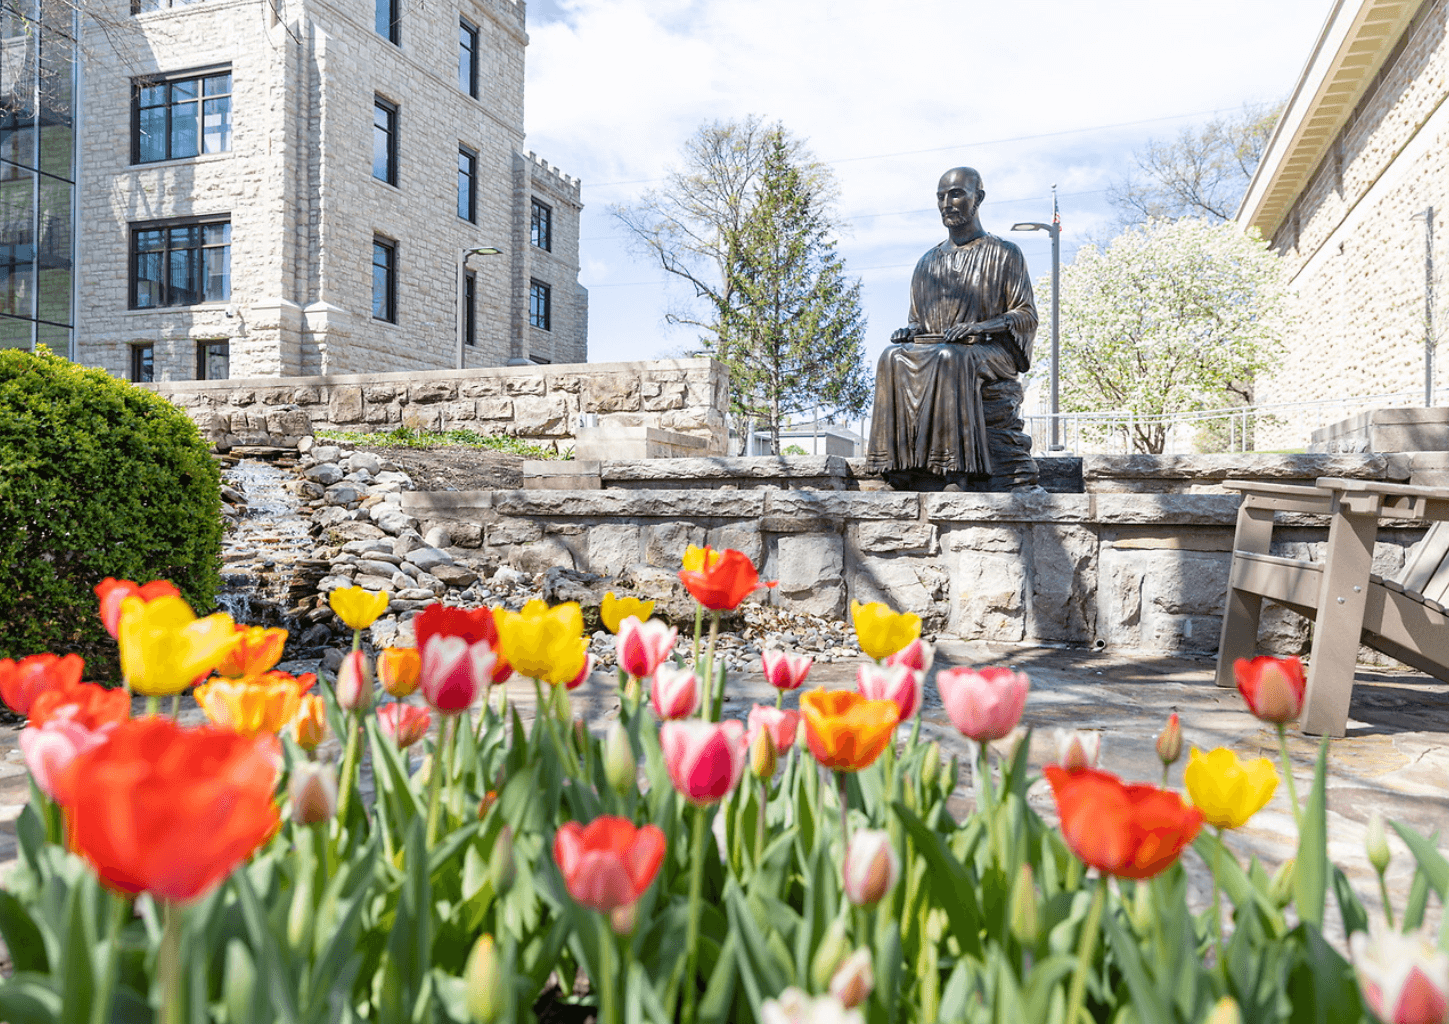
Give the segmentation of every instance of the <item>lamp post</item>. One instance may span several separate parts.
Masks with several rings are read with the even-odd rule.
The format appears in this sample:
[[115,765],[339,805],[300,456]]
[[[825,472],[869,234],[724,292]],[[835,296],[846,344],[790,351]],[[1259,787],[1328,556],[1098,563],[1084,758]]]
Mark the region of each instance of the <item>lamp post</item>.
[[1020,222],[1012,226],[1012,231],[1032,231],[1043,230],[1049,232],[1052,242],[1052,311],[1051,334],[1050,408],[1050,451],[1059,451],[1063,449],[1060,439],[1059,400],[1059,306],[1060,240],[1061,229],[1056,200],[1056,186],[1053,184],[1053,220],[1050,224],[1037,222]]
[[501,254],[501,249],[489,246],[467,247],[457,250],[456,263],[456,368],[464,369],[465,345],[465,287],[466,265],[468,257],[472,255],[494,255]]

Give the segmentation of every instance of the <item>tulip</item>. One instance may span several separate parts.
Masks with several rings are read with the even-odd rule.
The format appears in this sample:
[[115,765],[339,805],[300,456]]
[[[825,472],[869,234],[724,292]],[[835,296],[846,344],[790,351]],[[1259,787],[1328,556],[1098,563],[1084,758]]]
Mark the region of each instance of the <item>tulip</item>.
[[346,712],[365,712],[372,707],[374,695],[373,686],[374,679],[371,665],[364,652],[358,649],[346,655],[339,667],[335,685],[335,694],[339,707]]
[[904,665],[888,666],[865,662],[859,666],[857,672],[857,690],[870,700],[890,700],[896,704],[900,721],[907,721],[921,708],[923,696],[924,673],[913,670]]
[[877,661],[901,651],[919,638],[921,631],[921,621],[919,616],[913,613],[897,613],[880,601],[867,604],[851,601],[851,615],[859,644],[867,656]]
[[11,710],[23,717],[30,714],[32,704],[40,694],[52,690],[67,690],[79,684],[84,665],[83,658],[73,654],[62,656],[46,653],[24,657],[18,661],[0,658],[0,697]]
[[480,937],[467,958],[463,976],[466,1009],[474,1024],[493,1024],[503,1018],[506,1010],[506,995],[514,980],[505,974],[503,964],[491,935],[485,934]]
[[502,609],[491,610],[485,607],[469,610],[447,607],[440,604],[433,604],[426,608],[414,623],[418,651],[422,652],[433,635],[458,636],[472,647],[481,642],[488,644],[496,659],[488,682],[492,685],[502,684],[511,677],[513,669],[507,660],[498,626],[498,616],[502,614]]
[[733,789],[743,774],[747,757],[744,726],[734,719],[719,723],[691,719],[665,722],[660,731],[660,742],[666,767],[674,787],[688,802],[702,807],[719,801]]
[[802,686],[813,664],[813,659],[807,655],[790,653],[780,650],[767,650],[762,653],[762,665],[765,678],[770,685],[781,691],[794,691]]
[[1057,753],[1057,763],[1069,771],[1089,767],[1096,767],[1099,758],[1102,735],[1099,731],[1084,731],[1057,728],[1055,732],[1055,742]]
[[849,955],[832,976],[829,986],[829,991],[847,1010],[861,1005],[870,994],[874,987],[874,978],[871,954],[868,949],[862,948]]
[[1186,788],[1193,805],[1201,810],[1204,820],[1220,829],[1234,829],[1243,825],[1269,801],[1278,783],[1278,775],[1271,761],[1265,757],[1243,763],[1233,751],[1226,748],[1216,748],[1205,755],[1193,747],[1184,776]]
[[705,608],[714,611],[734,610],[752,593],[761,586],[774,586],[774,583],[761,583],[756,569],[747,556],[737,550],[726,549],[713,561],[706,559],[706,566],[698,570],[684,569],[679,574],[680,581],[694,598]]
[[1126,784],[1111,774],[1089,767],[1071,773],[1056,765],[1046,765],[1043,771],[1055,795],[1063,838],[1079,859],[1105,874],[1134,879],[1150,878],[1169,868],[1198,833],[1204,816],[1198,808],[1186,806],[1177,793],[1148,785]]
[[846,1008],[834,995],[810,996],[798,988],[789,987],[776,999],[765,1000],[760,1007],[760,1024],[862,1024],[864,1019],[859,1009]]
[[1164,772],[1181,757],[1183,741],[1178,713],[1174,712],[1169,715],[1166,725],[1156,740],[1156,748],[1158,755],[1164,766]]
[[116,725],[108,741],[78,754],[60,777],[56,798],[67,811],[70,847],[90,862],[104,885],[124,894],[150,893],[159,898],[186,902],[210,890],[273,835],[280,822],[273,796],[277,773],[274,741],[247,738],[233,732],[210,727],[186,729],[165,718],[151,716]]
[[127,597],[137,597],[145,603],[160,597],[180,597],[180,591],[170,582],[162,580],[153,581],[139,586],[132,581],[107,577],[93,589],[99,600],[101,621],[112,638],[117,638],[123,602]]
[[123,599],[118,631],[122,673],[132,691],[151,697],[179,694],[196,680],[207,675],[224,660],[238,640],[234,622],[228,614],[220,613],[198,619],[183,599],[163,595],[147,602],[136,596]]
[[603,755],[604,768],[606,781],[615,792],[622,796],[637,788],[637,764],[628,735],[621,723],[616,720],[609,728],[605,741]]
[[131,699],[123,689],[109,689],[92,683],[77,683],[65,688],[44,690],[37,695],[29,708],[28,725],[40,728],[52,721],[69,721],[91,730],[125,721],[130,718]]
[[642,622],[650,621],[656,602],[628,596],[618,597],[612,592],[607,592],[602,599],[600,607],[600,617],[606,629],[611,633],[618,634],[623,622],[631,616]]
[[777,750],[770,732],[764,728],[748,733],[750,771],[755,777],[763,781],[772,778],[777,766]]
[[923,787],[929,788],[935,784],[941,761],[941,748],[938,741],[933,741],[927,748],[922,760],[920,776]]
[[692,670],[665,665],[660,665],[654,674],[651,686],[651,699],[656,715],[662,720],[667,721],[687,718],[692,715],[698,706],[699,699],[700,681]]
[[566,693],[580,687],[591,675],[595,669],[598,660],[592,653],[588,653],[588,641],[586,637],[582,644],[585,651],[584,660],[576,676],[565,685],[561,692]]
[[501,678],[498,673],[498,649],[501,645],[496,621],[489,609],[483,608],[468,612],[435,604],[425,609],[417,618],[415,628],[420,653],[419,682],[423,697],[431,707],[445,714],[455,714],[468,709],[489,686],[506,678],[511,672],[511,667]]
[[885,665],[903,665],[914,671],[924,673],[930,669],[934,661],[934,648],[917,637],[904,647],[884,659]]
[[370,626],[388,609],[390,594],[386,591],[373,592],[357,586],[334,589],[328,596],[328,603],[336,615],[351,629],[360,630]]
[[1363,1000],[1378,1019],[1387,1024],[1442,1024],[1449,1016],[1449,956],[1437,949],[1425,931],[1403,934],[1379,926],[1377,921],[1370,923],[1370,932],[1355,931],[1349,938],[1351,956]]
[[1039,903],[1032,870],[1028,863],[1022,863],[1012,890],[1009,907],[1009,926],[1012,935],[1020,945],[1028,947],[1034,946],[1040,937],[1041,927]]
[[520,612],[499,611],[496,616],[499,635],[512,667],[524,675],[551,684],[568,683],[578,675],[586,654],[580,643],[583,632],[582,612],[577,602],[567,602],[550,608],[543,600],[535,599],[526,603]]
[[1283,909],[1292,901],[1295,895],[1296,879],[1296,858],[1290,858],[1281,864],[1271,877],[1269,885],[1269,898],[1279,910]]
[[421,657],[417,648],[399,647],[387,647],[378,655],[375,668],[378,680],[385,692],[399,701],[415,692],[419,684],[421,664]]
[[281,659],[288,634],[286,629],[236,625],[235,629],[239,639],[215,670],[219,675],[230,678],[239,678],[260,675],[273,668]]
[[897,704],[888,700],[870,700],[858,693],[849,691],[828,691],[818,688],[803,695],[800,702],[809,748],[819,764],[836,771],[859,771],[873,763],[889,743],[899,722]]
[[799,711],[778,709],[770,706],[757,704],[752,707],[747,717],[747,730],[751,735],[763,730],[770,734],[776,753],[782,753],[790,748],[794,742],[801,718]]
[[1375,809],[1371,814],[1365,838],[1365,850],[1367,858],[1378,874],[1383,875],[1389,865],[1391,854],[1388,844],[1383,818]]
[[431,717],[427,708],[399,703],[392,703],[378,709],[377,714],[379,730],[402,751],[420,740],[427,734],[431,724]]
[[1023,713],[1029,687],[1029,679],[1026,673],[1004,668],[975,669],[963,667],[943,670],[937,674],[936,683],[949,718],[960,732],[978,743],[986,743],[1004,738],[1016,727]]
[[296,718],[301,708],[301,692],[297,680],[290,678],[258,677],[240,680],[221,678],[197,687],[194,696],[209,720],[216,725],[249,737],[265,734],[276,734]]
[[53,719],[40,726],[32,724],[20,731],[19,744],[26,766],[39,789],[50,798],[56,799],[56,784],[64,771],[80,753],[105,743],[116,726],[114,722],[91,728],[74,720],[62,717]]
[[665,853],[664,833],[653,824],[637,827],[627,819],[602,815],[584,827],[575,822],[566,822],[555,834],[553,856],[572,898],[582,905],[603,913],[636,902],[654,880]]
[[813,987],[820,989],[828,988],[829,981],[849,954],[850,948],[845,917],[835,917],[827,927],[812,959],[810,969],[810,977]]
[[1243,1024],[1239,1004],[1231,996],[1224,996],[1215,1004],[1203,1024]]
[[889,833],[882,830],[858,830],[851,839],[843,864],[843,887],[848,900],[855,906],[872,907],[885,897],[900,879],[901,862],[893,846]]
[[671,654],[678,636],[677,628],[668,626],[661,621],[652,619],[645,621],[631,615],[623,620],[615,631],[617,660],[619,667],[629,675],[641,679],[650,676]]
[[510,888],[516,876],[516,868],[514,856],[513,829],[505,823],[501,828],[496,838],[489,858],[488,873],[495,894],[503,894]]
[[328,727],[325,702],[322,697],[314,694],[308,694],[301,697],[298,711],[291,724],[294,739],[298,746],[307,751],[313,751],[325,738]]
[[1306,681],[1301,661],[1295,657],[1280,658],[1261,655],[1251,660],[1239,659],[1234,662],[1234,673],[1237,686],[1253,715],[1263,721],[1276,724],[1284,724],[1297,720],[1302,710],[1306,687]]
[[338,797],[336,773],[331,766],[309,761],[299,761],[293,766],[288,787],[288,795],[292,805],[291,814],[293,822],[303,825],[312,825],[331,820],[336,813]]
[[720,561],[721,552],[707,546],[701,547],[691,544],[687,548],[682,560],[682,569],[687,571],[700,572],[713,567]]

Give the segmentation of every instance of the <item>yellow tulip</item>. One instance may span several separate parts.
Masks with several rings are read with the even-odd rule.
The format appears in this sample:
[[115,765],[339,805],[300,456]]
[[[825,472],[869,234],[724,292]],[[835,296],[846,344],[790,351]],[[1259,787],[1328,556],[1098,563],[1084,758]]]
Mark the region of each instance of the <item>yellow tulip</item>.
[[623,620],[632,616],[637,618],[642,622],[649,621],[656,603],[652,600],[643,600],[632,597],[617,597],[611,592],[607,592],[601,602],[600,615],[604,626],[612,633],[617,633]]
[[511,664],[520,674],[554,684],[567,684],[577,677],[584,663],[587,648],[581,644],[583,622],[580,606],[575,602],[569,602],[550,608],[543,600],[535,599],[528,602],[520,612],[496,611],[495,618],[502,645]]
[[148,696],[178,695],[199,678],[210,674],[229,654],[240,637],[231,616],[221,613],[198,619],[181,597],[164,596],[148,601],[130,596],[123,601],[118,630],[122,673],[131,691]]
[[718,562],[721,553],[709,547],[701,547],[691,544],[687,548],[682,560],[682,569],[694,572],[701,572]]
[[239,680],[221,678],[197,687],[194,696],[212,723],[247,737],[254,737],[264,733],[276,734],[298,715],[301,699],[300,687],[295,679],[270,676],[260,676]]
[[377,592],[369,591],[361,587],[353,586],[332,591],[327,598],[331,608],[346,625],[355,630],[367,628],[386,611],[389,603],[389,593],[385,591]]
[[294,739],[301,748],[308,751],[314,750],[325,737],[328,729],[325,703],[322,697],[314,694],[305,694],[300,699],[298,712],[290,724]]
[[859,644],[866,655],[878,661],[898,652],[921,636],[921,618],[913,613],[897,613],[883,603],[877,602],[866,604],[852,601],[851,608],[852,618]]
[[1271,761],[1265,757],[1244,763],[1233,751],[1226,748],[1216,748],[1205,755],[1196,748],[1192,748],[1184,776],[1185,784],[1192,803],[1202,812],[1205,821],[1220,829],[1234,829],[1243,825],[1270,800],[1278,783],[1278,775]]

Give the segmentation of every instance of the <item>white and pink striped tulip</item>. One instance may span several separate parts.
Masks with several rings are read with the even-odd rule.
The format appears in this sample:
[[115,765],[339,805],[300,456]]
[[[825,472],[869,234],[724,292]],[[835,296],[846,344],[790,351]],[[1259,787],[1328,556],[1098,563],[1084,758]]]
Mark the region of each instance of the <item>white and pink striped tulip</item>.
[[910,668],[904,664],[890,665],[880,665],[872,662],[860,664],[857,673],[857,688],[862,695],[871,700],[891,700],[898,706],[900,721],[906,721],[920,709],[923,697],[924,673]]
[[651,687],[651,698],[657,717],[665,721],[683,719],[691,716],[698,707],[700,686],[699,679],[692,670],[662,664],[655,670]]
[[690,803],[701,806],[718,802],[732,791],[742,776],[747,762],[748,752],[744,725],[735,719],[717,723],[691,719],[665,722],[660,729],[660,743],[665,763],[672,782],[678,792]]
[[621,621],[616,637],[616,650],[618,666],[629,675],[641,679],[648,677],[671,655],[678,635],[678,629],[656,619],[641,622],[636,616],[630,616]]
[[813,664],[813,659],[807,655],[791,653],[781,650],[765,650],[762,654],[762,667],[767,682],[778,690],[785,691],[796,690],[802,686]]

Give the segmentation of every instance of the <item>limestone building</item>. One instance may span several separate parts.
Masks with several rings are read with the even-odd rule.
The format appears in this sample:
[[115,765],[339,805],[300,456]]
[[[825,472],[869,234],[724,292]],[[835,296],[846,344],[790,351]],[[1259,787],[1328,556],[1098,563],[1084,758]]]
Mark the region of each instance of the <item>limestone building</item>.
[[[1308,401],[1326,404],[1281,415],[1279,425],[1260,428],[1259,447],[1301,446],[1312,428],[1376,406],[1424,402],[1426,326],[1442,335],[1447,318],[1435,296],[1445,295],[1444,241],[1449,235],[1449,39],[1445,36],[1449,0],[1341,0],[1333,8],[1293,92],[1238,213],[1239,224],[1256,226],[1286,262],[1294,289],[1297,319],[1282,370],[1260,383],[1257,400],[1263,404]],[[1438,404],[1445,404],[1449,374],[1440,369],[1434,382]],[[1385,395],[1402,397],[1329,405],[1324,400]]]
[[578,283],[579,182],[523,150],[525,9],[515,0],[95,0],[100,6],[83,18],[75,358],[133,379],[173,380],[420,370],[586,360],[587,296]]

